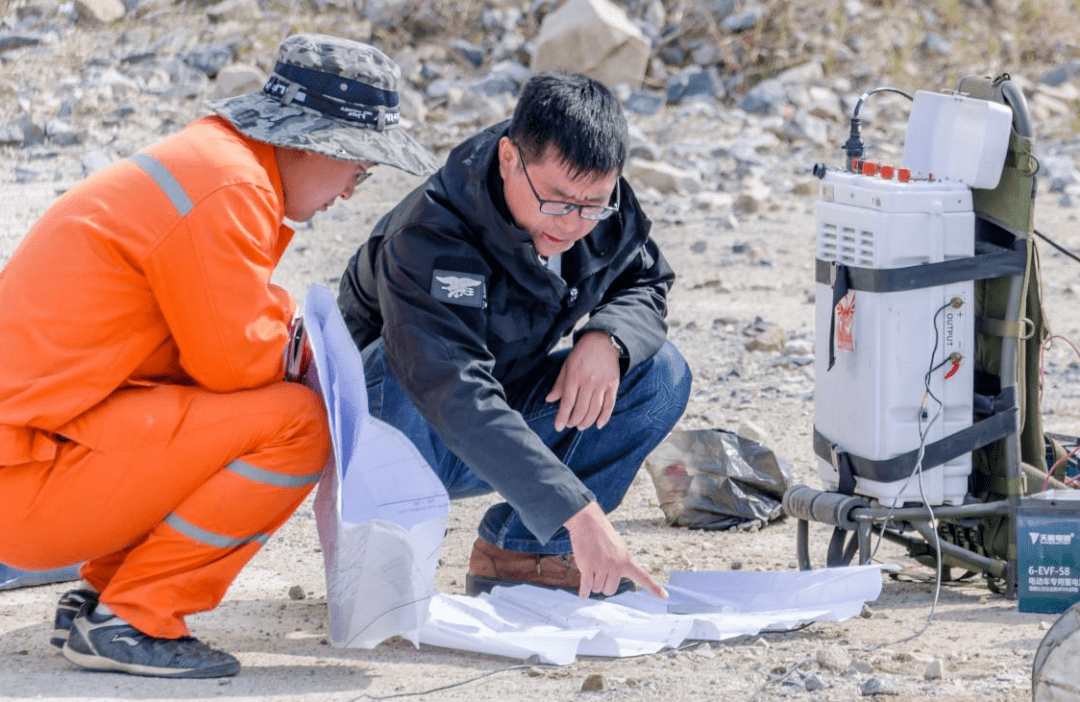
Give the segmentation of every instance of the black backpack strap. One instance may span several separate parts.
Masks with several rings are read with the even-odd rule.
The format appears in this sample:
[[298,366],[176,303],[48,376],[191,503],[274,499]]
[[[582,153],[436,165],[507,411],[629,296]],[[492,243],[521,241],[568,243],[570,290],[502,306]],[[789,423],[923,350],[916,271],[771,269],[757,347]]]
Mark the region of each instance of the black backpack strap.
[[[995,400],[995,413],[964,429],[925,446],[921,464],[924,469],[941,465],[957,457],[1017,432],[1019,428],[1019,408],[1017,404],[1015,387],[1011,386],[1003,389]],[[839,446],[828,439],[814,427],[814,452],[837,469],[839,477],[838,492],[850,495],[854,494],[856,476],[879,482],[887,483],[906,479],[912,474],[918,463],[919,453],[917,449],[886,459],[871,459],[841,450]]]

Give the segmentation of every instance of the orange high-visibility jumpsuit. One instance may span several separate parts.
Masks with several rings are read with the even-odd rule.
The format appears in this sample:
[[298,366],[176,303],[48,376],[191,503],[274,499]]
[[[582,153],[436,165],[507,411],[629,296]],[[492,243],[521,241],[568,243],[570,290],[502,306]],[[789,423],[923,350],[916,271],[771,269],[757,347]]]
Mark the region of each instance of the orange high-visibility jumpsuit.
[[116,614],[149,635],[172,638],[189,634],[183,616],[216,607],[234,578],[269,535],[289,518],[317,481],[329,454],[329,434],[320,397],[303,385],[283,382],[283,353],[295,302],[269,279],[293,234],[284,220],[283,192],[273,147],[246,138],[218,117],[207,117],[131,158],[99,171],[61,197],[32,228],[0,276],[0,562],[39,570],[85,561],[82,573]]

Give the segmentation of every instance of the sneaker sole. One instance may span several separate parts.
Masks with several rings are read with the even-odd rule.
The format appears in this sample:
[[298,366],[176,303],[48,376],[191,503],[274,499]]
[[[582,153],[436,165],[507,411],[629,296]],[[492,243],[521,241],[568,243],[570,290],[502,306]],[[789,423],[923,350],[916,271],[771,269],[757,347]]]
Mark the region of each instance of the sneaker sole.
[[[195,668],[178,668],[154,666],[120,661],[99,654],[89,645],[77,627],[73,627],[61,652],[63,656],[71,662],[84,668],[97,671],[120,672],[143,676],[170,678],[217,678],[235,676],[240,670],[239,661],[234,660],[214,666]],[[85,649],[86,653],[76,649],[76,647]]]
[[[466,574],[466,595],[473,596],[489,592],[496,586],[530,585],[550,590],[558,590],[577,595],[578,591],[574,589],[521,581],[513,581],[491,577]],[[616,592],[609,596],[599,592],[590,593],[590,599],[596,599],[600,600],[636,589],[633,581],[626,578],[622,578]]]
[[100,655],[84,654],[72,649],[69,645],[65,645],[61,653],[71,662],[84,668],[98,671],[119,672],[143,676],[170,678],[208,678],[229,677],[237,674],[240,669],[239,664],[225,664],[210,668],[188,669],[161,668],[121,662],[110,659]]

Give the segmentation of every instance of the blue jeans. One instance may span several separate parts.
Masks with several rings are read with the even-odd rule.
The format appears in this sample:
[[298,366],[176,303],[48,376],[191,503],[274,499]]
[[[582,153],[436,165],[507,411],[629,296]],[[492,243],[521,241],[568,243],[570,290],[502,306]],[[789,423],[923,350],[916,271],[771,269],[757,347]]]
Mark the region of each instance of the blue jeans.
[[[685,359],[669,341],[652,357],[625,375],[620,384],[612,417],[602,431],[592,427],[583,431],[572,428],[556,431],[553,423],[560,403],[545,402],[569,350],[553,353],[528,379],[505,388],[509,406],[522,414],[528,425],[593,493],[606,514],[619,505],[646,456],[667,436],[685,410],[691,386],[691,373]],[[362,351],[371,414],[402,431],[415,445],[439,477],[452,500],[489,493],[493,489],[454,455],[413,405],[388,367],[382,340],[375,341]],[[542,543],[527,529],[508,502],[489,507],[478,528],[479,536],[491,544],[513,551],[549,554],[569,553],[572,549],[566,528],[560,528],[548,542]]]

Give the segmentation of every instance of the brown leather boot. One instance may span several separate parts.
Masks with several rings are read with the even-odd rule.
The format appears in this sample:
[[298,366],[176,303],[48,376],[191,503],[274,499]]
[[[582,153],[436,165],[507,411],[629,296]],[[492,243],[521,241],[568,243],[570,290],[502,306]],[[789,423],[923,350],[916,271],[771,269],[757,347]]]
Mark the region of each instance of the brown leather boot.
[[[547,555],[504,550],[477,538],[472,549],[466,581],[466,593],[471,596],[490,591],[494,586],[508,586],[520,584],[528,584],[553,589],[561,589],[577,594],[579,589],[581,574],[574,562],[572,554]],[[634,582],[623,577],[615,594],[625,592],[634,588]],[[598,598],[606,597],[601,593],[593,593],[591,597]]]

